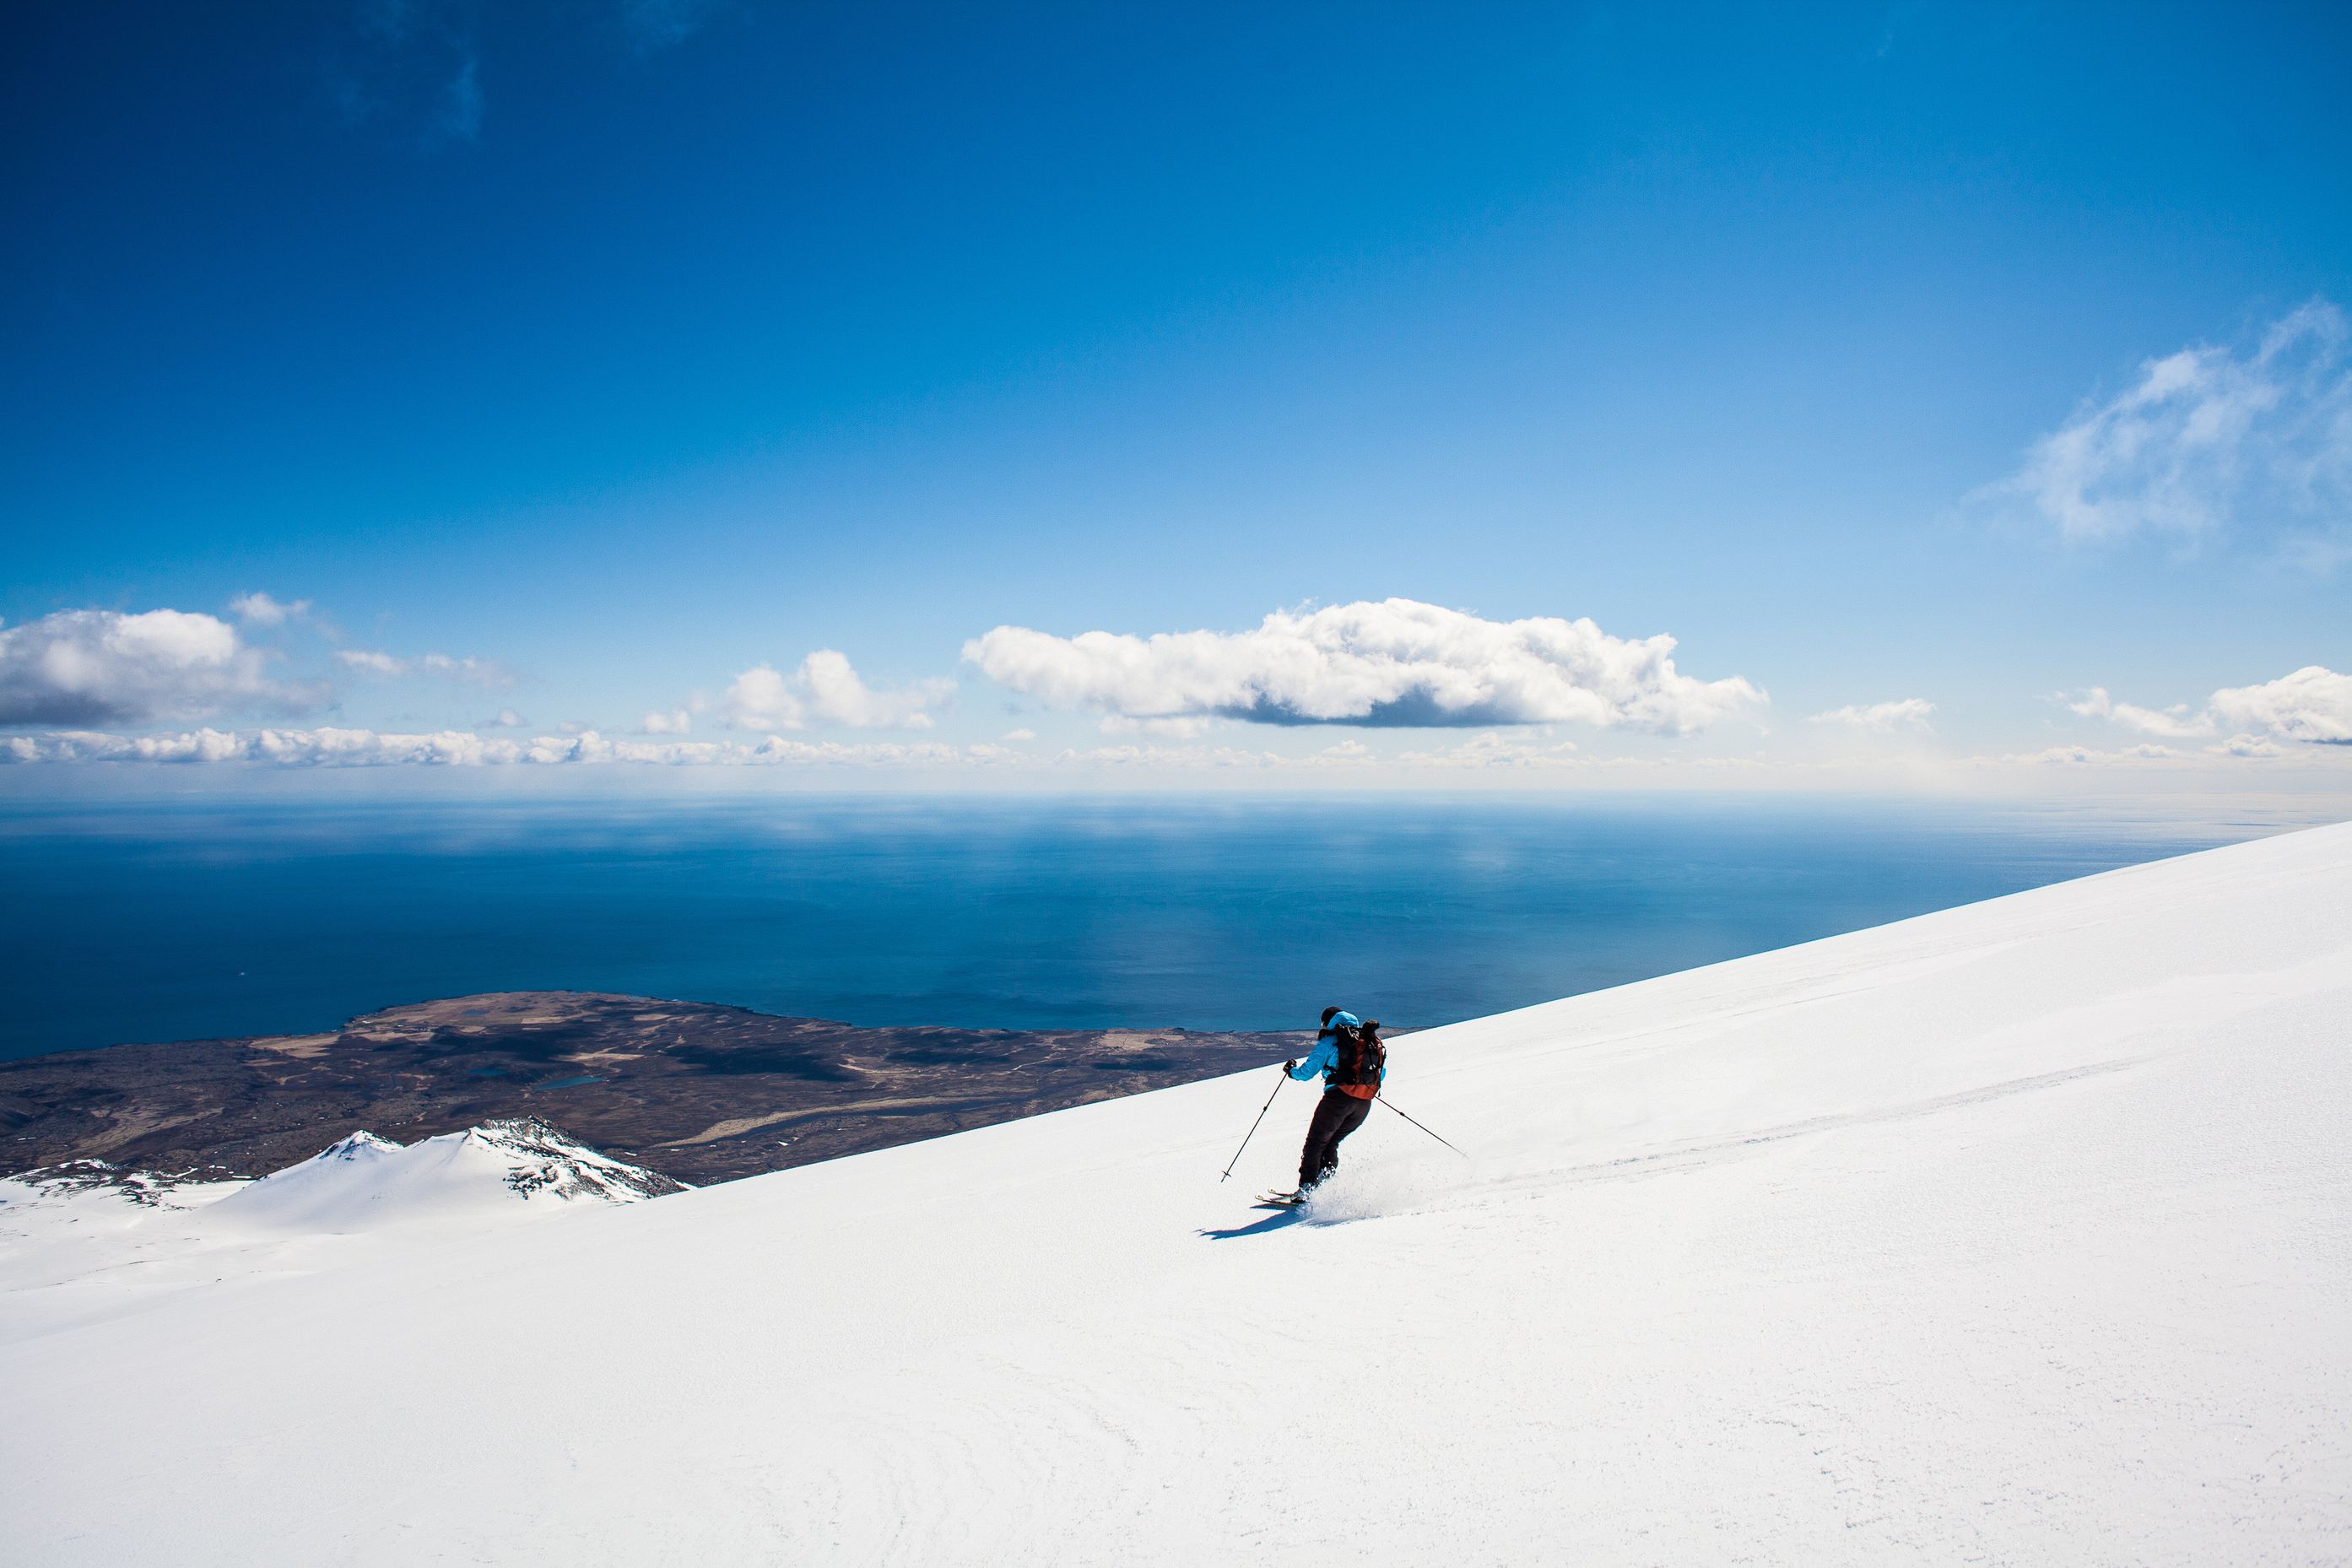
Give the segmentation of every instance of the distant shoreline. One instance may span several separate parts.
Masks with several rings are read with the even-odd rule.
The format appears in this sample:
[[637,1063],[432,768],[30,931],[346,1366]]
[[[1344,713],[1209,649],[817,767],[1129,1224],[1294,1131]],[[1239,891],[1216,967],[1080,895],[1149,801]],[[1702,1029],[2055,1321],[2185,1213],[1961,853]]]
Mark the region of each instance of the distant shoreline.
[[935,1027],[877,1028],[608,992],[482,993],[383,1009],[315,1034],[131,1044],[47,1053],[0,1062],[0,1176],[87,1158],[163,1172],[205,1166],[256,1176],[283,1168],[361,1129],[406,1142],[502,1117],[539,1116],[600,1149],[698,1186],[1265,1065],[1296,1051],[1308,1032],[1196,1032],[1181,1028],[1021,1031]]

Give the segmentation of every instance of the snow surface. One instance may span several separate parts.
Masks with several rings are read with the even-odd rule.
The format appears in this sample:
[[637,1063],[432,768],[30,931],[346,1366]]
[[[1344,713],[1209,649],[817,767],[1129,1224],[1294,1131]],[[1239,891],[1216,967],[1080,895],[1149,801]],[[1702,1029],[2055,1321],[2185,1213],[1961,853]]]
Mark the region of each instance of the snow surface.
[[1476,1157],[1462,1162],[1383,1111],[1356,1137],[1328,1196],[1301,1215],[1252,1211],[1251,1192],[1286,1181],[1311,1095],[1286,1088],[1232,1183],[1215,1176],[1276,1079],[1266,1071],[1172,1089],[541,1225],[394,1230],[302,1275],[252,1272],[0,1344],[0,1505],[14,1562],[45,1564],[577,1563],[2344,1563],[2352,1547],[2352,825],[2230,847],[1395,1041],[1394,1099]]
[[123,1311],[150,1294],[189,1282],[188,1274],[157,1263],[192,1253],[203,1245],[204,1225],[195,1214],[249,1184],[242,1178],[192,1180],[121,1168],[100,1160],[79,1160],[0,1182],[0,1343],[13,1342],[38,1331]]

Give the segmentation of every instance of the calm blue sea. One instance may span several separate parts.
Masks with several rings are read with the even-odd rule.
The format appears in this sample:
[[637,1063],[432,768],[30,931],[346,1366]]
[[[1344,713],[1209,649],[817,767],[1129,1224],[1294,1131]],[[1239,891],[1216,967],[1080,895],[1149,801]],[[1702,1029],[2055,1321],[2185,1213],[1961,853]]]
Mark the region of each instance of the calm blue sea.
[[1342,1002],[1403,1028],[1477,1016],[2250,836],[2252,825],[2123,823],[2099,817],[1815,803],[1444,800],[941,800],[903,798],[567,805],[546,802],[87,806],[0,805],[0,1057],[131,1041],[313,1030],[395,1003],[488,990],[572,987],[719,1002],[877,1026],[1307,1027],[1326,1002]]

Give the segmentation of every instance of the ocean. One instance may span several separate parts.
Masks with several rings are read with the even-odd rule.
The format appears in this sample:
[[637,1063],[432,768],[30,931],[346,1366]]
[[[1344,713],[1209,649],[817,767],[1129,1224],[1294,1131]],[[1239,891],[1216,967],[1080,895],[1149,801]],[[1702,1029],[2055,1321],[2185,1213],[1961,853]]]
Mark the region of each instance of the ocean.
[[1433,1026],[1711,963],[2253,835],[2257,825],[1827,801],[1435,798],[977,799],[830,799],[0,805],[1,1058],[123,1042],[312,1031],[386,1005],[484,991],[567,988],[709,1001],[871,1026],[1311,1027],[1322,1005],[1339,1003],[1400,1029]]

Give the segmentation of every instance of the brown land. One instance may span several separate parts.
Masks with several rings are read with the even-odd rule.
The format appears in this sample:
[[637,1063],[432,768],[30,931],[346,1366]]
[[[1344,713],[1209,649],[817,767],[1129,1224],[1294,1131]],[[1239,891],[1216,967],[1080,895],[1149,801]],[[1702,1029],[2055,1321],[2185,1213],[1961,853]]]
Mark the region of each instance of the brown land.
[[501,1117],[537,1116],[611,1153],[699,1185],[1274,1063],[1305,1047],[1307,1034],[863,1028],[825,1020],[773,1016],[740,1008],[593,993],[494,993],[406,1005],[363,1016],[331,1034],[123,1046],[0,1062],[0,1175],[89,1156],[154,1171],[213,1165],[252,1175],[284,1168],[361,1127],[404,1143]]

